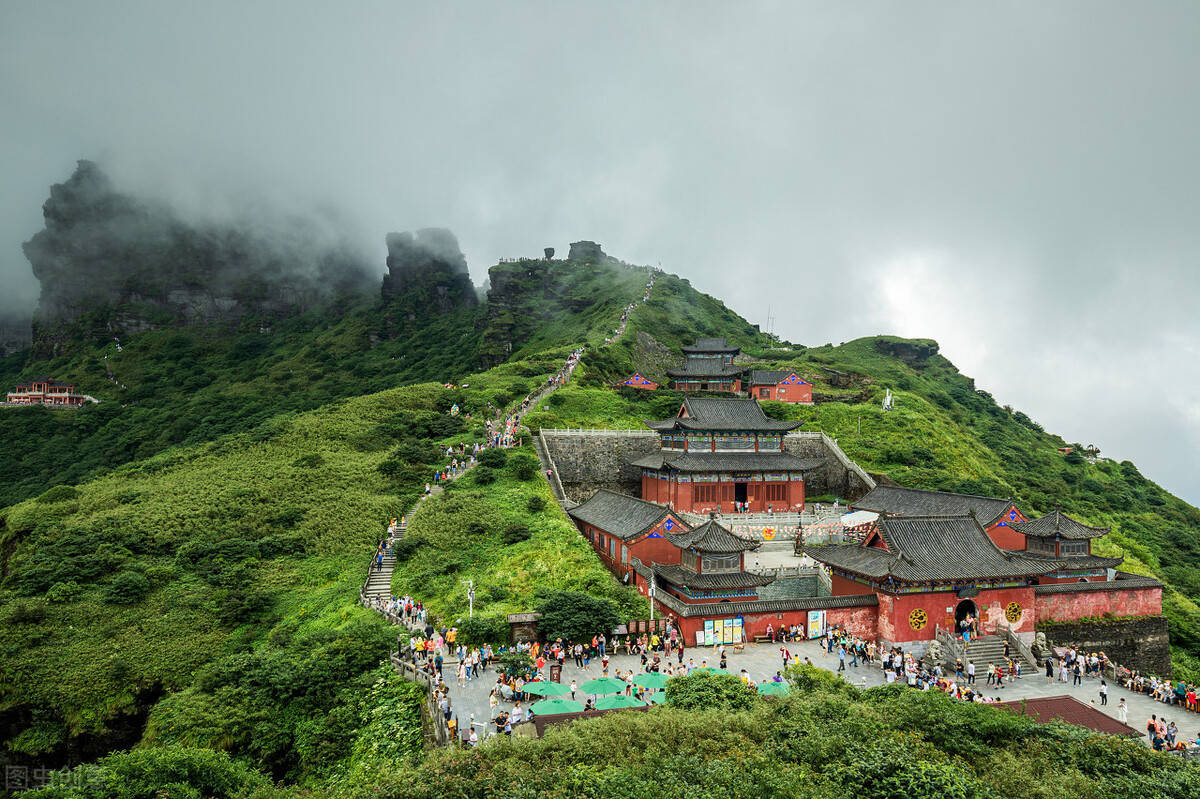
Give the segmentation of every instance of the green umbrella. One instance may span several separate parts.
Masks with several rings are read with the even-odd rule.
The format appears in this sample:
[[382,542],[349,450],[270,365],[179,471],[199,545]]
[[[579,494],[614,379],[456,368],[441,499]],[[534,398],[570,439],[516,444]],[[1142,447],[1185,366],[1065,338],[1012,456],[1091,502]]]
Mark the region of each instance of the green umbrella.
[[763,695],[780,695],[787,694],[790,690],[788,683],[778,682],[765,682],[758,685],[758,692]]
[[639,707],[645,706],[644,702],[634,697],[621,695],[608,696],[598,700],[595,704],[595,709],[600,710]]
[[651,704],[662,704],[666,702],[667,698],[665,692],[657,692],[650,694],[648,698]]
[[627,687],[627,683],[623,680],[609,677],[604,677],[585,681],[579,688],[584,692],[590,694],[607,694],[622,691]]
[[530,712],[535,715],[543,715],[564,713],[581,712],[584,710],[584,705],[577,701],[556,698],[552,699],[545,699],[537,702],[530,706]]
[[731,674],[729,671],[717,668],[705,666],[707,667],[700,667],[692,670],[691,673],[727,674]]
[[523,690],[527,693],[540,696],[561,696],[570,693],[570,688],[559,683],[548,681],[536,681],[523,684]]
[[665,687],[668,678],[664,674],[656,672],[649,672],[635,676],[633,680],[634,684],[650,689],[655,690],[661,689]]

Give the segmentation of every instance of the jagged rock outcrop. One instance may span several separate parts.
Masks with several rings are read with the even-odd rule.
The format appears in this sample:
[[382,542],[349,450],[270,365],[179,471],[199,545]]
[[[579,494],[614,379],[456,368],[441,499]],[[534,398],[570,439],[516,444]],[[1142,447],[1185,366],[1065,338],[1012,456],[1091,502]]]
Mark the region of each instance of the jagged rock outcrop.
[[880,338],[875,340],[875,347],[880,353],[892,356],[911,366],[918,366],[929,358],[938,353],[939,347],[938,342],[928,339],[917,339],[911,340],[884,338]]
[[33,325],[34,353],[43,357],[59,353],[72,337],[126,335],[162,326],[216,322],[231,323],[249,316],[268,319],[304,310],[338,292],[367,292],[371,281],[365,261],[344,242],[331,241],[315,233],[309,220],[294,220],[267,233],[250,221],[227,225],[188,223],[163,202],[143,199],[118,191],[98,165],[81,160],[69,181],[53,186],[43,209],[45,225],[23,248],[42,289]]
[[386,236],[388,274],[384,276],[381,291],[384,300],[404,299],[416,311],[419,306],[445,313],[460,307],[474,307],[479,303],[471,281],[466,260],[453,233],[442,228],[425,228],[412,233],[391,233]]
[[568,255],[568,260],[573,261],[597,264],[617,259],[612,259],[604,253],[600,245],[591,241],[584,240],[571,243]]

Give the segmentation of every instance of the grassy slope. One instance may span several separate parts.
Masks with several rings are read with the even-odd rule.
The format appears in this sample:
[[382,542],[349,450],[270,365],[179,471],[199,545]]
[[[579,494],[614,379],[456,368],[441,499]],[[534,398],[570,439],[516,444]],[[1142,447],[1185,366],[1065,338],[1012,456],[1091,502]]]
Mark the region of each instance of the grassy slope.
[[[489,306],[480,351],[486,362],[498,362],[510,357],[523,357],[571,342],[597,348],[615,328],[620,314],[629,303],[642,296],[649,274],[646,268],[614,263],[590,264],[568,261],[524,260],[499,264],[488,270],[493,289],[489,294]],[[511,352],[504,347],[505,342],[511,344]]]
[[[0,358],[0,384],[11,386],[20,379],[46,374],[75,383],[78,390],[100,398],[102,404],[67,412],[40,408],[0,409],[0,449],[12,455],[0,463],[0,507],[37,495],[52,485],[77,483],[121,464],[144,459],[177,445],[190,445],[249,430],[278,414],[313,409],[337,399],[427,380],[455,380],[474,369],[480,310],[464,310],[428,320],[416,334],[371,344],[382,310],[370,301],[361,300],[344,309],[325,309],[276,324],[269,334],[247,329],[239,333],[217,328],[163,329],[126,339],[119,353],[112,342],[79,341],[70,354],[46,361],[31,361],[24,357]],[[106,366],[126,388],[108,381]]]
[[[617,585],[555,501],[548,482],[538,476],[522,482],[510,468],[501,469],[497,481],[480,486],[478,467],[451,486],[451,490],[426,502],[409,521],[409,536],[423,545],[394,571],[393,587],[398,596],[408,594],[421,599],[433,615],[447,620],[465,616],[468,611],[463,580],[472,579],[476,586],[475,613],[493,616],[532,610],[538,591],[554,588],[571,588],[616,600],[627,618],[640,618],[649,611],[635,591]],[[529,538],[514,544],[504,544],[504,532],[514,525],[529,529]],[[538,496],[545,503],[543,509],[531,512],[528,500]],[[535,457],[527,446],[527,457]]]
[[[346,701],[329,692],[298,707],[281,686],[257,686],[255,672],[282,658],[294,674],[313,673],[301,654],[351,642],[372,657],[338,663],[339,682],[358,686],[386,649],[387,625],[355,604],[371,549],[387,518],[406,511],[441,459],[432,443],[482,440],[486,401],[502,407],[541,386],[577,342],[569,339],[537,358],[511,362],[478,375],[449,371],[474,357],[471,341],[450,336],[463,325],[432,326],[398,355],[402,364],[414,363],[470,388],[417,385],[334,402],[314,411],[275,413],[204,443],[170,445],[168,451],[117,467],[75,488],[60,485],[41,496],[0,510],[0,546],[6,578],[0,591],[0,652],[0,717],[11,731],[9,745],[21,753],[57,752],[90,736],[122,746],[137,741],[139,719],[151,705],[147,741],[220,747],[250,755],[280,776],[311,778],[344,753],[326,742],[351,739],[332,719]],[[257,359],[237,356],[246,337],[231,342],[178,332],[150,333],[126,343],[125,351],[147,381],[163,377],[160,371],[216,361],[225,365],[223,396],[255,397],[276,387],[287,397],[309,386],[349,381],[364,391],[396,377],[390,360],[362,356],[364,328],[349,320],[335,329],[274,338]],[[552,504],[521,557],[509,557],[513,607],[533,579],[553,589],[578,580],[601,587],[605,575]],[[171,392],[155,394],[139,424],[120,419],[150,441],[169,417],[170,397],[187,402],[177,379]],[[474,417],[461,431],[433,434],[412,427],[413,419],[442,419],[455,402]],[[113,596],[125,579],[148,586],[148,596]],[[64,378],[87,360],[78,358],[53,365]],[[633,295],[597,295],[597,302],[622,307]],[[591,313],[592,324],[578,326],[582,338],[603,333]],[[311,718],[328,715],[316,732],[303,732]],[[546,494],[540,480],[513,489]],[[14,438],[27,444],[38,431],[22,430]],[[55,425],[78,425],[66,414],[51,420]],[[324,375],[312,359],[330,363],[333,375]],[[440,347],[425,340],[441,335]],[[346,376],[364,372],[360,383]]]

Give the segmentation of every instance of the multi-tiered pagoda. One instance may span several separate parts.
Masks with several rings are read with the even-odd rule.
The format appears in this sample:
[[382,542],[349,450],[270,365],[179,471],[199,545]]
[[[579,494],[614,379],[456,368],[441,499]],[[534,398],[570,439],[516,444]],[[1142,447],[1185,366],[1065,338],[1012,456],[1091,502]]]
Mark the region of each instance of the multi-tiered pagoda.
[[723,338],[698,338],[694,345],[681,347],[686,359],[680,367],[668,370],[667,374],[672,380],[672,388],[684,392],[712,391],[735,394],[741,392],[744,369],[733,364],[734,359],[740,352],[740,348],[730,344]]
[[823,465],[822,459],[802,459],[784,451],[784,435],[802,424],[768,418],[755,399],[727,398],[686,398],[675,417],[660,421],[647,421],[646,425],[660,434],[660,451],[630,462],[642,470],[642,498],[686,512],[798,512],[804,508],[805,473]]

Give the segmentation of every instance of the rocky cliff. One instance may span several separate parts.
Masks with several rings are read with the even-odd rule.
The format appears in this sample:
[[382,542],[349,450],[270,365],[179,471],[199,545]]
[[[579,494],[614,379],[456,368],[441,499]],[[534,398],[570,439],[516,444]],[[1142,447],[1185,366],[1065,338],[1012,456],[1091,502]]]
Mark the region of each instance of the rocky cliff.
[[388,253],[386,264],[388,271],[382,280],[381,295],[387,307],[388,333],[393,336],[399,335],[432,316],[445,314],[461,309],[475,309],[480,303],[471,280],[466,260],[453,233],[442,228],[425,228],[412,233],[389,233],[386,238]]
[[182,219],[166,204],[121,193],[95,163],[81,160],[70,180],[54,186],[42,210],[46,226],[24,245],[25,253],[42,288],[33,324],[33,344],[38,356],[60,353],[72,336],[119,336],[164,326],[197,322],[236,322],[250,317],[265,320],[310,308],[323,298],[339,292],[366,293],[373,281],[368,265],[346,243],[326,241],[301,219],[266,234],[251,225],[193,224]]

